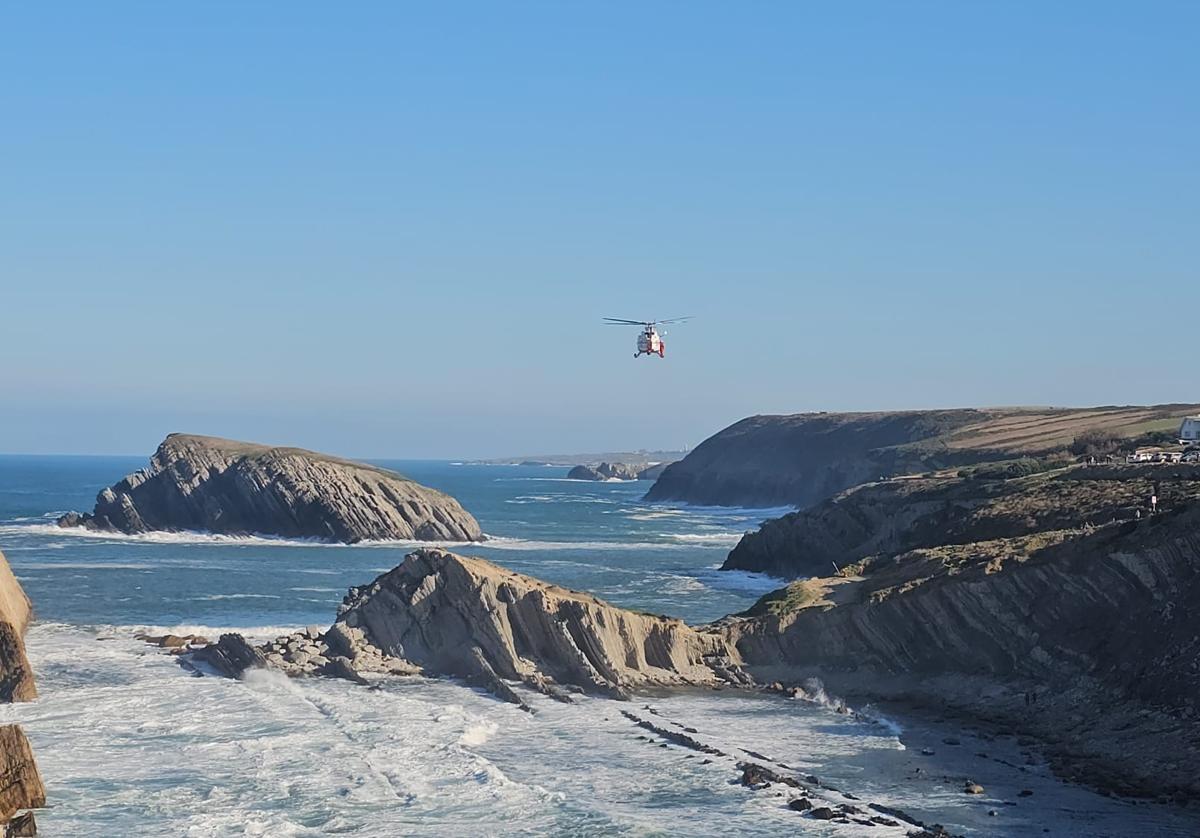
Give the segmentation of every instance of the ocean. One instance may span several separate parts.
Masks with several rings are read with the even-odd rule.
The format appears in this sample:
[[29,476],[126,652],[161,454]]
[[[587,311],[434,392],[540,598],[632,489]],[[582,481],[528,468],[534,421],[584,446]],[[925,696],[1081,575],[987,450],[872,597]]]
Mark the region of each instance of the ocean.
[[[98,490],[146,464],[144,458],[0,456],[0,546],[36,607],[37,621],[26,638],[41,697],[33,703],[0,707],[0,721],[24,724],[48,788],[48,808],[37,815],[45,836],[744,835],[905,835],[906,828],[812,821],[789,809],[779,789],[751,790],[737,783],[737,761],[762,758],[820,778],[825,784],[967,835],[1197,835],[1197,816],[1168,806],[1116,800],[1061,782],[1017,744],[865,707],[865,715],[841,715],[823,704],[727,691],[646,695],[628,703],[590,698],[567,706],[530,694],[531,714],[452,680],[384,677],[368,688],[345,682],[254,673],[242,681],[192,676],[168,655],[133,638],[140,631],[216,634],[233,629],[262,640],[307,624],[329,625],[345,591],[397,566],[414,544],[340,546],[264,537],[233,538],[187,533],[124,537],[58,529],[52,520],[66,510],[90,510]],[[748,607],[779,580],[716,568],[743,532],[783,510],[705,508],[641,502],[649,483],[566,481],[566,468],[417,461],[374,461],[457,497],[479,520],[490,541],[454,549],[625,606],[705,622]],[[711,758],[663,741],[627,720],[624,709],[666,726],[686,727],[728,756]],[[961,793],[966,776],[984,785],[984,796]],[[830,804],[850,799],[830,791]]]

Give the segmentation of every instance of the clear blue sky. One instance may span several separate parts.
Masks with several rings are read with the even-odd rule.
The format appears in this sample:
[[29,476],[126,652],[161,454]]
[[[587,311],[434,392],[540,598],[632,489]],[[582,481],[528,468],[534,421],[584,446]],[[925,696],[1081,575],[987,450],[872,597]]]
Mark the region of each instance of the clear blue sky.
[[[1200,401],[1196,372],[1200,318],[1200,3],[955,2],[869,3],[10,3],[0,13],[0,452],[149,453],[166,432],[182,430],[312,447],[358,456],[458,457],[693,444],[749,413],[999,404],[1069,404]],[[662,317],[697,315],[668,336],[667,360],[632,360],[634,332],[600,325],[600,317]]]

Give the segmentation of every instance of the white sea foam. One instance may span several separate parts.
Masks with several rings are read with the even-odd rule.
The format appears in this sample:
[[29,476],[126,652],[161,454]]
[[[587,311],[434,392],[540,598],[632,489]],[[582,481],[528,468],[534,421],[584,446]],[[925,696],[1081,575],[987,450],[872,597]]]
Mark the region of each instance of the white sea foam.
[[719,570],[719,564],[698,572],[697,577],[711,587],[738,591],[760,596],[788,585],[788,580],[761,573],[737,570]]
[[0,526],[0,535],[24,536],[29,535],[41,535],[117,542],[159,544],[209,544],[295,547],[300,546],[339,547],[344,545],[313,539],[288,538],[266,535],[228,535],[186,530],[176,531],[158,531],[130,534],[89,530],[83,527],[60,527],[55,524],[9,524]]
[[468,746],[478,746],[483,744],[489,740],[498,730],[498,725],[493,722],[480,722],[466,727],[459,739],[460,744]]
[[[1017,834],[1049,827],[1055,835],[1194,835],[1195,815],[1159,807],[1135,807],[1057,782],[1044,767],[1012,768],[962,755],[962,763],[942,763],[957,753],[920,758],[926,771],[959,774],[967,770],[990,790],[1035,789],[1034,802],[1003,812],[1001,824],[953,788],[912,778],[912,756],[899,750],[896,733],[872,734],[864,718],[839,714],[819,705],[737,692],[676,694],[620,706],[603,699],[582,699],[569,706],[526,692],[533,715],[449,680],[378,678],[371,689],[330,679],[290,679],[271,672],[250,672],[242,681],[189,677],[172,658],[131,638],[139,626],[109,626],[100,633],[54,624],[37,624],[26,638],[41,693],[37,702],[0,706],[0,722],[21,722],[32,741],[53,805],[38,815],[44,834],[91,837],[100,821],[108,834],[125,836],[214,835],[309,836],[334,833],[362,836],[472,834],[679,834],[706,836],[791,834],[804,823],[773,790],[753,791],[734,782],[738,760],[764,761],[779,771],[810,773],[867,801],[894,805],[971,834]],[[619,713],[624,708],[667,729],[692,728],[694,737],[726,752],[701,759],[638,728]],[[837,835],[902,837],[906,827],[837,825]],[[824,786],[810,793],[814,803],[837,806],[847,798]],[[288,627],[242,626],[248,636],[281,634]],[[209,626],[170,626],[177,633],[220,633]]]
[[695,533],[661,533],[662,537],[685,542],[737,544],[745,534],[741,532],[697,532]]
[[280,595],[268,594],[246,593],[236,593],[234,594],[210,594],[197,596],[196,599],[203,601],[236,600],[239,599],[280,599]]
[[18,567],[22,571],[27,569],[34,570],[96,569],[101,570],[151,570],[156,566],[152,563],[121,562],[109,561],[81,561],[39,562],[21,562]]
[[563,551],[567,550],[586,551],[598,550],[640,552],[655,551],[675,551],[695,548],[700,545],[669,541],[660,542],[634,541],[546,541],[494,536],[489,536],[487,542],[465,545],[467,551],[485,549],[520,551]]

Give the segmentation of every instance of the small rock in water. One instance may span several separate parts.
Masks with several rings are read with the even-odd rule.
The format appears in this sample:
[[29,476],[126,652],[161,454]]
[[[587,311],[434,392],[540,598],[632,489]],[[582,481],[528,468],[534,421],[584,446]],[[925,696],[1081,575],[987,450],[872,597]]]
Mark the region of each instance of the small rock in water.
[[947,737],[942,740],[944,744],[953,746],[957,746],[961,744],[959,739],[952,737]]
[[931,748],[926,747],[922,749],[920,753],[925,756],[931,756],[935,754],[935,751]]
[[811,801],[806,797],[799,797],[788,802],[789,808],[799,812],[807,811],[813,808]]
[[838,813],[827,807],[819,807],[811,810],[810,815],[812,818],[820,820],[831,820],[838,816]]
[[1024,789],[1018,792],[1018,797],[1028,797],[1033,795],[1033,791],[1029,789]]
[[969,794],[976,795],[984,793],[984,788],[979,784],[968,781],[967,782],[964,787],[964,793]]

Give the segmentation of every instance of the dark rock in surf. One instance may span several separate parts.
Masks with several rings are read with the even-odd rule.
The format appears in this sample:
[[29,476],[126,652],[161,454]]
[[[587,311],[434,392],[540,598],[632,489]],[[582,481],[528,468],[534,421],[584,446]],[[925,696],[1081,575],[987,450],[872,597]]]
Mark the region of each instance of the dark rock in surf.
[[240,678],[246,670],[253,668],[264,668],[268,664],[260,649],[250,644],[240,633],[222,634],[217,643],[196,649],[192,654],[193,659],[207,665],[220,674],[232,678]]
[[478,541],[484,536],[477,522],[455,499],[386,469],[296,448],[273,447],[202,436],[172,434],[158,447],[149,466],[99,493],[93,514],[68,513],[58,520],[59,525],[129,533],[192,530],[224,534],[256,534],[312,538],[349,543],[367,540],[427,540]]

